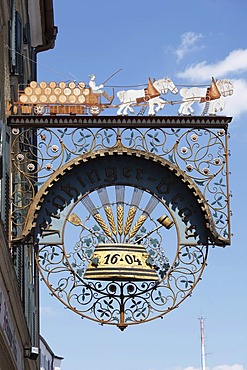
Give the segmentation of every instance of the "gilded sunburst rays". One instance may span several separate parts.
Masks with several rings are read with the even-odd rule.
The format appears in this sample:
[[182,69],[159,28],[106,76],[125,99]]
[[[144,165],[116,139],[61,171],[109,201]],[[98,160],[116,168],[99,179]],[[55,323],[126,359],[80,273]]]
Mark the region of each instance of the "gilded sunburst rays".
[[[162,241],[165,233],[164,229],[168,229],[175,223],[165,214],[167,209],[163,202],[149,192],[141,189],[122,185],[116,185],[98,189],[82,198],[76,203],[72,213],[67,216],[67,221],[78,229],[79,235],[71,229],[67,235],[70,243],[78,235],[79,239],[75,244],[73,248],[68,255],[73,266],[77,266],[79,272],[82,274],[90,269],[90,274],[86,274],[86,279],[108,279],[112,276],[112,280],[121,279],[130,279],[129,268],[135,276],[134,280],[139,280],[137,276],[141,277],[140,280],[155,280],[156,272],[161,279],[166,272],[169,264],[164,249]],[[145,260],[145,271],[156,271],[154,275],[152,273],[148,278],[142,274],[139,276],[140,265],[136,265],[141,257],[135,253],[140,252],[138,248],[141,248],[141,255]],[[124,272],[115,275],[114,268],[117,268],[117,261]],[[105,260],[107,275],[103,275],[102,264]],[[112,275],[108,275],[110,263],[114,265]],[[126,253],[128,254],[126,263],[125,256]],[[168,243],[167,236],[164,243]],[[100,253],[102,247],[104,252]],[[125,252],[130,248],[129,252]],[[93,271],[97,268],[97,272]]]
[[[88,195],[81,199],[81,204],[85,207],[88,212],[87,218],[93,217],[99,229],[96,233],[94,230],[93,234],[102,234],[106,236],[108,240],[116,243],[121,242],[133,242],[138,233],[147,219],[150,218],[153,211],[159,202],[157,198],[145,192],[141,189],[133,188],[126,193],[125,185],[117,185],[109,188],[105,187],[97,190],[97,198]],[[83,223],[80,218],[76,213],[72,213],[67,220],[75,226],[80,226],[84,229],[89,230]]]
[[102,189],[98,189],[98,195],[101,201],[103,207],[109,224],[112,232],[116,237],[117,232],[116,227],[116,226],[113,214],[113,211],[111,207],[109,197],[106,188],[100,188]]
[[107,225],[98,211],[96,207],[92,201],[89,195],[85,196],[82,201],[83,204],[91,215],[93,216],[95,220],[106,235],[111,238],[112,236],[112,234],[110,230]]
[[124,221],[124,201],[125,191],[125,187],[121,185],[117,185],[115,189],[116,189],[116,195],[117,213],[117,219],[118,231],[119,235],[122,235],[123,233]]

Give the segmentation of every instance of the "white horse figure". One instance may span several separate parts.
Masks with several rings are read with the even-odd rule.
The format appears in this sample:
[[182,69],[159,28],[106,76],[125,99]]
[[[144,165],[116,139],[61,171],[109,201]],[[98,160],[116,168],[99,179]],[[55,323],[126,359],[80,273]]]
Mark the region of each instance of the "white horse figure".
[[[155,80],[152,85],[157,92],[158,96],[148,98],[145,93],[145,89],[137,90],[128,90],[124,91],[124,90],[118,92],[117,95],[121,103],[117,112],[117,115],[128,115],[128,111],[133,114],[134,112],[132,105],[137,104],[141,102],[147,102],[149,107],[148,115],[154,115],[165,106],[168,102],[164,100],[159,96],[162,94],[167,94],[169,90],[174,94],[178,94],[178,89],[175,85],[172,80],[168,78],[163,79]],[[155,109],[155,104],[157,106]]]
[[210,100],[209,107],[209,112],[208,110],[209,115],[214,115],[218,112],[220,112],[224,110],[226,104],[225,97],[231,96],[233,93],[233,89],[234,89],[233,85],[229,80],[223,79],[216,82],[216,85],[218,83],[219,89],[221,93],[221,97],[218,99],[211,101]]
[[220,94],[220,96],[211,100],[207,95],[208,91],[207,87],[203,88],[197,87],[187,88],[183,88],[180,90],[180,94],[182,97],[182,102],[178,111],[178,115],[189,115],[194,112],[192,105],[196,102],[206,102],[207,106],[207,112],[209,115],[213,115],[217,112],[222,111],[225,107],[225,103],[224,98],[233,94],[233,85],[227,78],[222,80],[216,80],[216,85]]

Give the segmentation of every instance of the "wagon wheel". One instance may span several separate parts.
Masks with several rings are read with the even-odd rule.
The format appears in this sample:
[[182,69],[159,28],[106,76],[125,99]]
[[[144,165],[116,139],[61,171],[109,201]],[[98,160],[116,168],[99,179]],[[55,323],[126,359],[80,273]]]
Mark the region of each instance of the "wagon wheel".
[[45,112],[45,107],[41,105],[38,105],[34,107],[34,113],[37,115],[43,115]]
[[101,113],[101,108],[99,106],[95,105],[94,105],[90,107],[89,111],[91,115],[95,116],[99,115],[100,111]]

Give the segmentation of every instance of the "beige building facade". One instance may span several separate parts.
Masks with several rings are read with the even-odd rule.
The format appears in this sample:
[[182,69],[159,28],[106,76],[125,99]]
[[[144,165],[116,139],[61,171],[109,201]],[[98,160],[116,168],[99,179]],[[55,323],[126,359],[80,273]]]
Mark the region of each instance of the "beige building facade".
[[0,370],[23,370],[40,369],[39,318],[39,304],[38,275],[34,261],[34,248],[30,241],[19,245],[10,243],[16,231],[12,226],[10,218],[11,200],[9,195],[11,187],[15,186],[19,179],[11,172],[10,153],[10,129],[7,125],[7,119],[12,101],[17,101],[18,91],[32,80],[36,80],[37,63],[38,53],[53,48],[57,32],[54,22],[53,4],[52,0],[1,0],[0,5]]

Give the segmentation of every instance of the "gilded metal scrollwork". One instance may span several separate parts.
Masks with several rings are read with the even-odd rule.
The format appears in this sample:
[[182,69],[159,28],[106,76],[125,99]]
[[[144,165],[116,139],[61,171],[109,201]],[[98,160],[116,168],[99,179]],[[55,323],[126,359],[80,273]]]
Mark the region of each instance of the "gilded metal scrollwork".
[[227,162],[228,157],[227,134],[224,129],[209,129],[153,128],[144,129],[132,128],[103,128],[99,129],[85,128],[65,128],[54,129],[39,129],[32,131],[36,136],[35,140],[31,139],[30,130],[14,128],[12,130],[12,163],[14,176],[12,196],[13,201],[12,214],[13,229],[14,231],[13,238],[20,236],[25,223],[27,211],[37,190],[53,173],[71,160],[85,153],[91,154],[98,150],[115,148],[120,143],[125,148],[138,150],[145,153],[152,153],[171,162],[183,171],[192,179],[202,192],[210,207],[215,228],[225,241],[230,238],[229,223],[229,192],[227,180],[228,171]]
[[[191,292],[200,279],[206,264],[208,252],[208,246],[181,243],[177,228],[172,219],[172,215],[166,216],[166,223],[160,224],[156,216],[168,211],[165,205],[150,194],[135,188],[120,186],[111,186],[103,190],[103,196],[98,190],[87,196],[79,199],[68,215],[63,231],[63,244],[40,244],[37,254],[37,263],[42,277],[53,294],[70,309],[80,315],[103,324],[117,325],[123,331],[127,326],[150,321],[162,316],[179,305]],[[96,255],[101,257],[105,265],[104,276],[100,275],[97,263],[92,268],[92,263]],[[106,255],[96,248],[103,245],[110,246]],[[87,272],[90,268],[94,270],[97,277],[87,278]],[[153,272],[158,276],[154,279],[152,274],[149,282],[146,278],[145,273]],[[146,265],[147,272],[140,267],[140,255],[144,256],[142,262]],[[111,276],[111,268],[118,265],[117,275]],[[141,277],[132,279],[132,273],[140,272]],[[145,222],[138,224],[143,214],[147,215]],[[140,253],[135,251],[135,245],[144,250]],[[126,269],[128,277],[121,275],[121,271]],[[121,204],[121,213],[125,215],[122,221],[119,213]],[[132,244],[124,244],[129,240]],[[121,258],[127,260],[121,263]],[[123,195],[123,190],[127,195]]]

